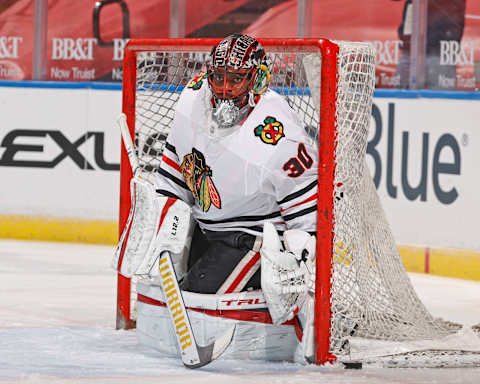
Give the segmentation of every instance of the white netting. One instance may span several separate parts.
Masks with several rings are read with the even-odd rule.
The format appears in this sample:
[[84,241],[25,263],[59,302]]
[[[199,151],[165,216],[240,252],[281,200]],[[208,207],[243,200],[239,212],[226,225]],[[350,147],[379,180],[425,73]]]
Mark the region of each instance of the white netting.
[[[358,43],[338,43],[340,48],[338,60],[339,80],[336,100],[338,131],[335,156],[336,160],[334,203],[335,229],[334,238],[332,286],[332,308],[330,350],[338,356],[348,354],[347,341],[351,336],[389,341],[432,340],[454,334],[461,326],[432,317],[418,298],[412,287],[403,265],[365,162],[367,140],[375,78],[375,54],[370,45]],[[159,51],[137,54],[137,75],[135,111],[135,141],[141,166],[148,177],[158,166],[180,92],[192,78],[204,71],[208,48],[187,52],[183,48],[176,52],[162,52],[159,46]],[[321,75],[321,57],[317,47],[285,47],[281,49],[266,46],[274,66],[270,87],[285,97],[290,105],[301,117],[312,141],[318,139]],[[423,350],[422,356],[445,356],[440,352],[429,354]]]
[[[350,337],[398,342],[406,342],[401,352],[384,360],[393,366],[424,365],[433,366],[450,365],[459,366],[464,356],[466,365],[480,364],[480,344],[476,339],[468,354],[462,350],[465,345],[461,337],[454,335],[461,329],[461,325],[433,318],[415,293],[406,272],[378,197],[376,190],[365,161],[365,157],[374,81],[374,67],[372,53],[369,47],[358,44],[342,43],[340,47],[339,62],[339,83],[337,97],[337,114],[338,130],[336,158],[334,214],[335,220],[332,286],[331,351],[335,354],[348,356],[349,350],[344,341]],[[420,352],[415,350],[415,345],[407,349],[408,341],[424,341]],[[439,339],[444,343],[438,347]],[[373,349],[371,341],[368,348]]]

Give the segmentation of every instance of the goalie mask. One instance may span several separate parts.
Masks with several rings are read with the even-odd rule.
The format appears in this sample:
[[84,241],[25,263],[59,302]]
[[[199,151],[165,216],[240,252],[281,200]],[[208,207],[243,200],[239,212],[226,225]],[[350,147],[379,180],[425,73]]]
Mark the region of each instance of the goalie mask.
[[208,84],[213,96],[213,118],[220,128],[228,128],[237,124],[247,116],[250,109],[254,107],[259,95],[266,91],[270,80],[271,62],[260,43],[255,39],[247,35],[235,34],[224,39],[212,49],[207,66]]

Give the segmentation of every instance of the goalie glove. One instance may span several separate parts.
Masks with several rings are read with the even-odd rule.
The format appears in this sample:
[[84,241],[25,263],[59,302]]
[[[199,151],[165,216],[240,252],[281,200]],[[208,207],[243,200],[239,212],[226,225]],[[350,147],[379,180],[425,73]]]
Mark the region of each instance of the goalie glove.
[[126,277],[134,275],[158,275],[158,268],[153,267],[158,264],[158,259],[161,251],[169,251],[179,280],[186,271],[186,260],[188,256],[193,226],[191,216],[191,209],[187,204],[180,200],[159,195],[152,184],[138,177],[133,177],[130,186],[132,202],[129,216],[112,261],[112,267]]
[[302,306],[309,295],[313,294],[315,285],[315,248],[316,244],[315,237],[302,230],[295,229],[287,230],[284,234],[285,249],[283,249],[280,239],[273,225],[267,222],[264,226],[263,241],[261,251],[261,286],[274,324],[280,324],[293,318]]

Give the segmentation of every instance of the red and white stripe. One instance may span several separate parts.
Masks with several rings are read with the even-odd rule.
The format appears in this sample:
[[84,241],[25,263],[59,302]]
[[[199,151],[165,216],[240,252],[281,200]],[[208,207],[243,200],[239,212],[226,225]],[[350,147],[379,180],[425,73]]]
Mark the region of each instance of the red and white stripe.
[[[162,168],[166,169],[168,171],[173,174],[178,173],[177,177],[182,175],[182,172],[180,167],[177,162],[171,157],[176,158],[176,156],[168,156],[165,152],[162,156]],[[167,167],[164,166],[166,165]]]
[[221,294],[239,292],[243,289],[252,276],[257,272],[260,267],[260,253],[259,253],[262,243],[261,237],[256,237],[253,249],[248,252],[237,265],[216,293]]
[[313,205],[307,203],[312,203],[312,202],[316,203],[317,202],[317,198],[318,196],[316,192],[314,194],[304,200],[293,204],[293,205],[286,207],[282,208],[281,211],[283,213],[288,211],[294,208],[304,208],[308,205]]

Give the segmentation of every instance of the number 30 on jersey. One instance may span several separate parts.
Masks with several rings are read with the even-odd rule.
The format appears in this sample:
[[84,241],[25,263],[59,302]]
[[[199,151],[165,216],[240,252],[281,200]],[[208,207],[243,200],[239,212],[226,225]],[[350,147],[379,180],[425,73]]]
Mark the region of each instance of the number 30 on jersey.
[[312,158],[310,156],[307,152],[304,144],[301,142],[298,146],[297,156],[289,159],[283,166],[283,170],[287,172],[289,177],[298,177],[304,173],[306,169],[308,169],[312,166],[313,162]]

